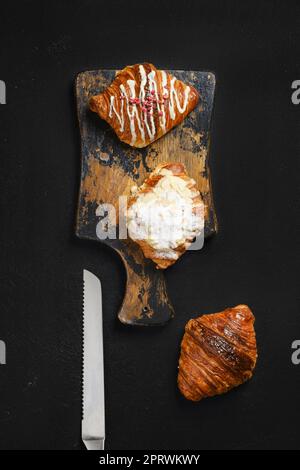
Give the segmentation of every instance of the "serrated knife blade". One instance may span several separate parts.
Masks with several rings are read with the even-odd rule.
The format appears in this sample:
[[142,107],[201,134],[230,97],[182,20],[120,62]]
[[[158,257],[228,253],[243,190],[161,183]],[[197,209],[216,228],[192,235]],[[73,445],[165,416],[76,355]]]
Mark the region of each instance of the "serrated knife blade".
[[83,306],[83,386],[82,394],[83,406],[82,429],[82,439],[85,445],[88,450],[103,450],[105,438],[105,411],[104,388],[104,360],[103,355],[102,300],[101,284],[99,279],[95,275],[85,269],[83,272],[84,295]]

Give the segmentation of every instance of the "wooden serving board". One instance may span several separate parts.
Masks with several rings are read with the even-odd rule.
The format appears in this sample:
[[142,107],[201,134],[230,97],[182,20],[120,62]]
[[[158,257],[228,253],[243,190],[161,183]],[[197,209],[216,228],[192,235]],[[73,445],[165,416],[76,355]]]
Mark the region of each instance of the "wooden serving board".
[[[78,237],[88,239],[99,240],[96,234],[96,227],[99,221],[96,211],[99,204],[109,203],[117,207],[119,195],[129,195],[131,186],[141,184],[147,175],[161,162],[171,161],[184,163],[190,176],[194,178],[201,193],[206,206],[205,229],[206,238],[217,231],[217,222],[214,208],[208,161],[210,126],[215,86],[215,77],[213,73],[192,71],[169,71],[179,79],[194,86],[200,93],[199,105],[186,118],[183,122],[160,139],[143,149],[133,148],[121,142],[107,123],[89,110],[88,101],[92,95],[101,93],[113,81],[116,71],[111,70],[84,71],[78,75],[76,81],[76,92],[78,116],[81,138],[81,177],[76,232]],[[127,284],[125,296],[118,316],[123,323],[138,325],[152,325],[163,324],[173,316],[173,308],[167,294],[163,271],[157,269],[152,261],[145,258],[139,247],[130,240],[101,240],[119,253],[124,263],[127,274]],[[176,269],[176,265],[172,269]]]

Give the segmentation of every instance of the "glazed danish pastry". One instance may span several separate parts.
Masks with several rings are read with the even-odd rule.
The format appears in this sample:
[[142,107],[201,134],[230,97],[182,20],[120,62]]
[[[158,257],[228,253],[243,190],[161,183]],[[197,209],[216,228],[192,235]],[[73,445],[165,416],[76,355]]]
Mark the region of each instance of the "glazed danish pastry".
[[194,108],[198,102],[199,95],[196,89],[192,86],[184,83],[165,71],[159,70],[149,63],[128,66],[117,73],[115,79],[103,93],[90,97],[90,109],[95,112],[111,126],[121,141],[138,148],[144,147],[161,137],[181,122]]

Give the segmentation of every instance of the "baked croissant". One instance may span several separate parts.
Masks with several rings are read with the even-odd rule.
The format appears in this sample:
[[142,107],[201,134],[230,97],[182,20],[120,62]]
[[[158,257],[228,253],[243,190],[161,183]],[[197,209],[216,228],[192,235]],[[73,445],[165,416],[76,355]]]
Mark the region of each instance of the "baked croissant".
[[165,71],[159,70],[149,63],[128,66],[116,74],[116,78],[104,92],[90,98],[90,109],[95,112],[103,119],[107,121],[114,130],[121,141],[138,148],[144,147],[158,139],[181,122],[197,104],[199,97],[197,90],[193,87],[184,83]]
[[190,320],[185,327],[185,333],[181,345],[181,355],[179,361],[178,385],[182,394],[189,400],[198,401],[204,398],[224,393],[250,379],[256,363],[257,355],[256,340],[254,328],[254,316],[247,305],[239,305],[233,308],[228,308],[222,312],[209,315],[204,315],[198,318]]
[[175,263],[178,258],[184,253],[194,240],[204,229],[204,205],[194,180],[188,176],[184,164],[180,163],[160,163],[140,187],[132,187],[132,195],[129,199],[126,217],[129,236],[141,247],[145,257],[152,259],[158,269],[164,269]]

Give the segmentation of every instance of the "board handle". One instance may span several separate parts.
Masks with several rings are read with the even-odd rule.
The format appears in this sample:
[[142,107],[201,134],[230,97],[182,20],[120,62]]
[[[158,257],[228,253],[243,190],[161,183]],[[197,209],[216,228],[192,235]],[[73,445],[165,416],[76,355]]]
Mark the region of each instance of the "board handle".
[[143,326],[162,325],[169,321],[174,315],[174,310],[168,297],[163,271],[157,269],[151,260],[145,259],[141,249],[131,241],[127,241],[115,247],[122,259],[126,270],[127,276],[126,290],[122,305],[118,314],[119,320],[125,324]]

